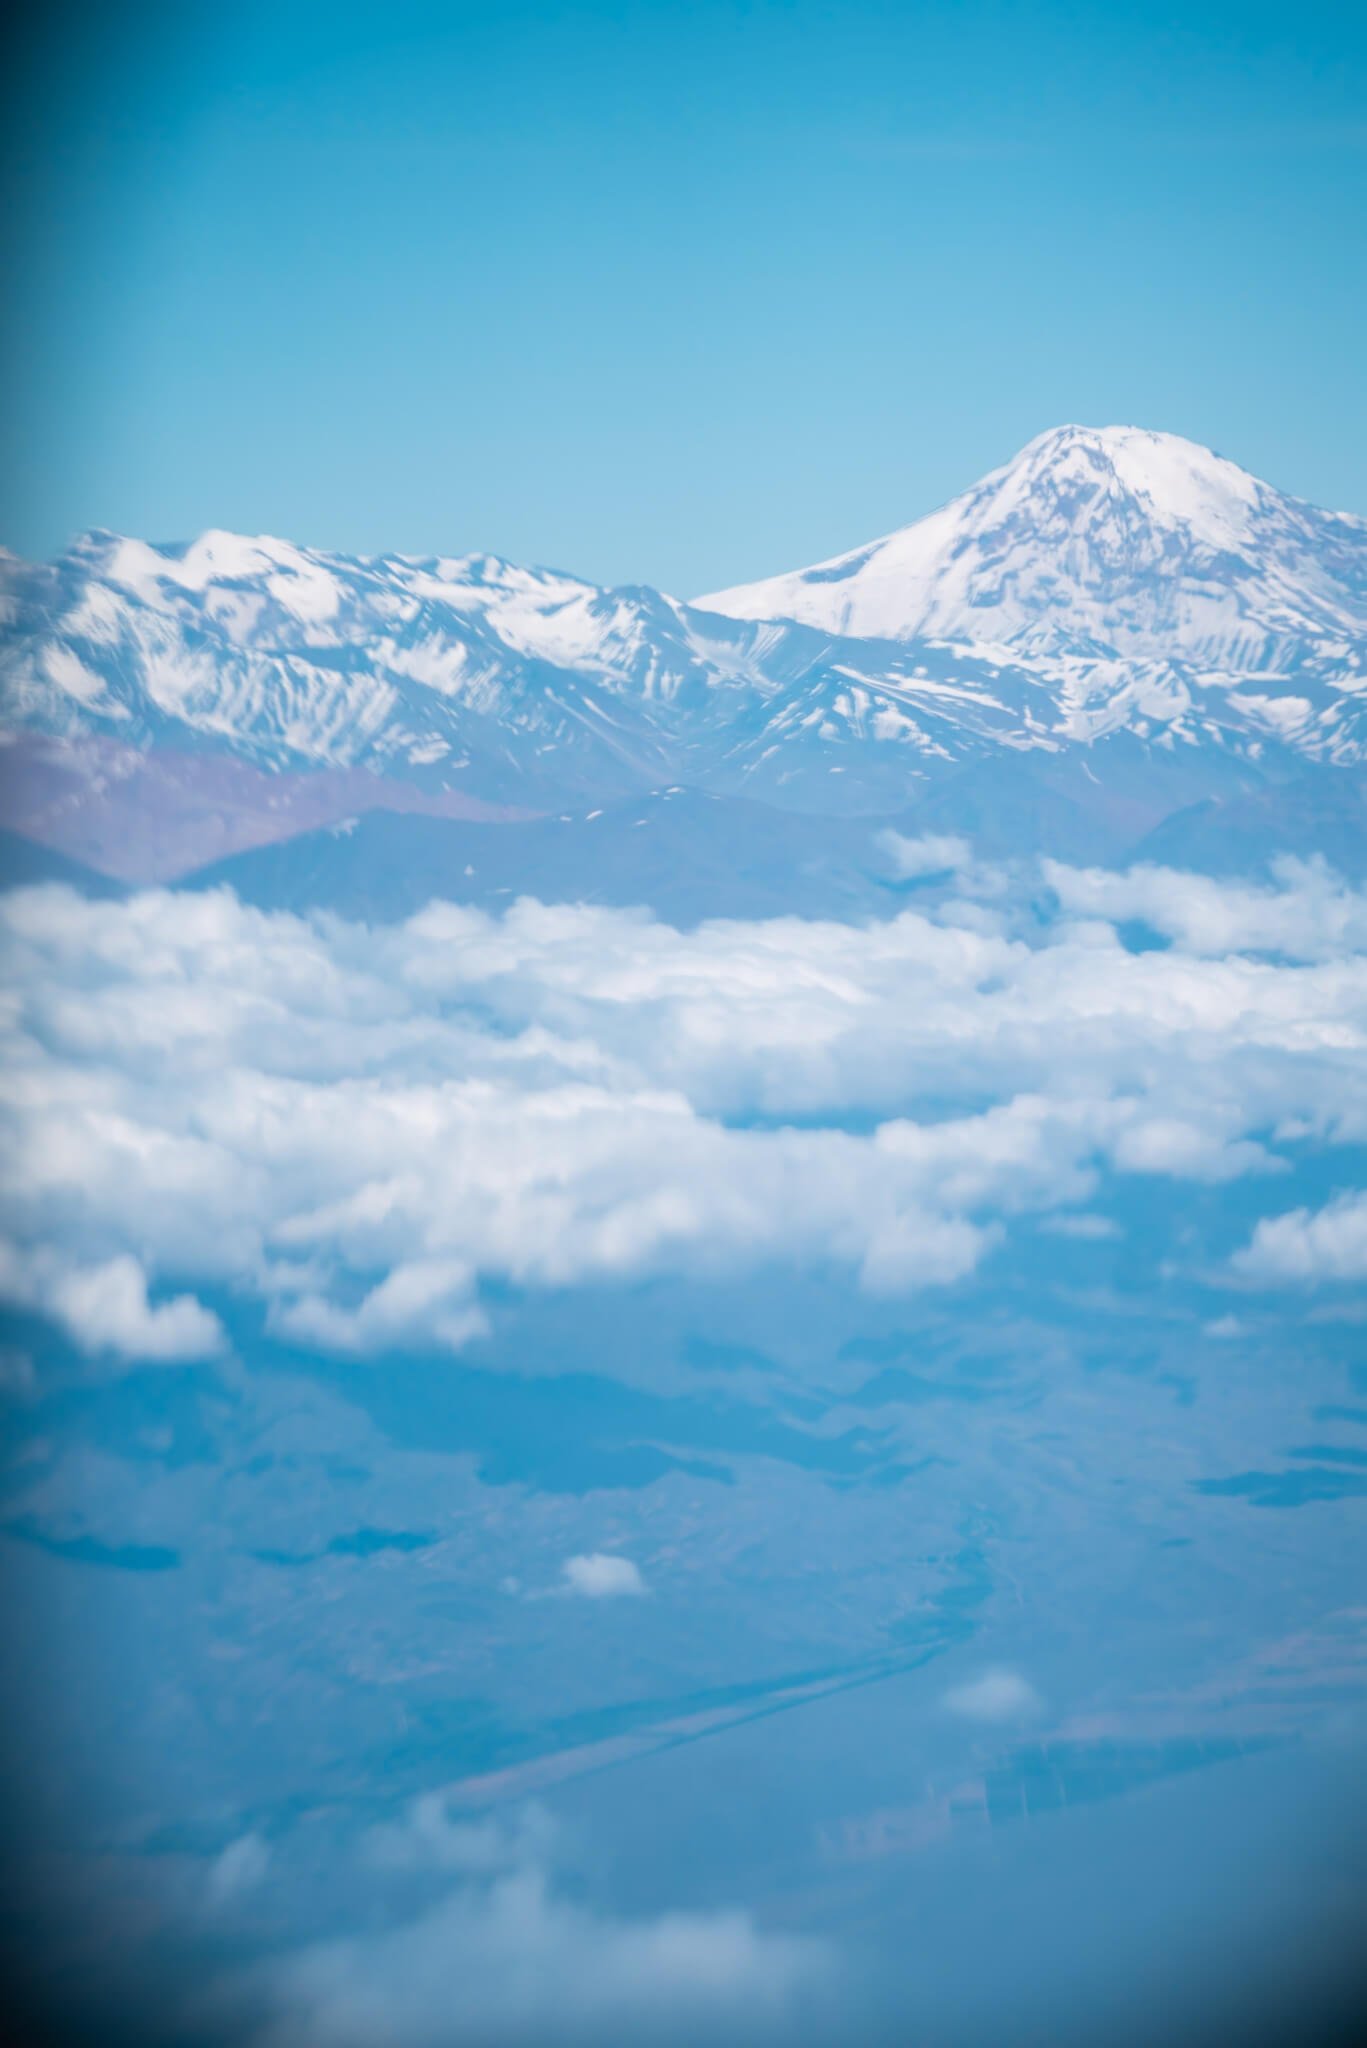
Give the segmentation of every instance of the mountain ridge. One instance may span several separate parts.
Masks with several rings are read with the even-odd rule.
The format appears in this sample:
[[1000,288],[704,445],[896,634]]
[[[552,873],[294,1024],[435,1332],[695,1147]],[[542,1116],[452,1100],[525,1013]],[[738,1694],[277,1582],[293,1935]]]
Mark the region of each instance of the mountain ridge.
[[[78,779],[90,759],[88,802],[109,805],[116,759],[199,761],[188,780],[224,784],[229,761],[260,776],[338,778],[336,816],[359,808],[340,785],[359,773],[408,790],[399,807],[550,812],[677,783],[821,814],[891,814],[928,799],[967,768],[1072,755],[1108,774],[1122,757],[1096,743],[1125,735],[1124,777],[1149,776],[1151,813],[1288,779],[1312,765],[1358,766],[1367,747],[1367,519],[1318,511],[1195,444],[1133,428],[1055,428],[928,518],[824,563],[687,603],[643,585],[610,588],[488,554],[353,557],[215,529],[176,547],[92,531],[50,565],[1,561],[0,728]],[[277,838],[292,827],[284,779],[249,801]],[[215,840],[183,852],[216,859],[235,843],[219,797]],[[60,819],[42,827],[76,857],[91,858],[92,835],[70,837]],[[325,825],[332,797],[315,787],[304,824]],[[121,812],[104,837],[135,829]],[[180,793],[182,824],[196,798]]]

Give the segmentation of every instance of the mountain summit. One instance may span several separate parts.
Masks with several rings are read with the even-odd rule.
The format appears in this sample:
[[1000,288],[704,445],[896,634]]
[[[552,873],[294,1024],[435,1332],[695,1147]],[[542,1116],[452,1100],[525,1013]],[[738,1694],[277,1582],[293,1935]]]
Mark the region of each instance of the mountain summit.
[[1188,440],[1136,428],[1063,426],[1036,437],[1010,462],[934,513],[899,531],[818,565],[699,598],[697,605],[738,618],[797,620],[841,636],[902,640],[929,638],[991,644],[1030,654],[1085,652],[1183,659],[1216,669],[1283,669],[1286,658],[1332,657],[1367,632],[1367,520],[1325,512],[1273,489],[1232,462]]

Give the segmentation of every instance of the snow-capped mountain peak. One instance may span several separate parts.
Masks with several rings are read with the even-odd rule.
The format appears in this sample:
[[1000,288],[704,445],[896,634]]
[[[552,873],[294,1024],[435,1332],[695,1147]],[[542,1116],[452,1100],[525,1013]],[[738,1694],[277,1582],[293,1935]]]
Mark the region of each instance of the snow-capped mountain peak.
[[1211,547],[1235,545],[1247,538],[1263,486],[1254,477],[1221,455],[1178,436],[1125,426],[1092,429],[1068,424],[1036,436],[1014,461],[985,479],[970,496],[980,499],[984,512],[1001,520],[1019,503],[1069,499],[1083,518],[1092,523],[1112,515],[1129,500],[1137,500],[1154,524],[1185,531]]
[[735,617],[796,619],[838,634],[901,640],[936,636],[1036,651],[1099,651],[1169,657],[1179,651],[1211,664],[1259,665],[1287,635],[1313,639],[1367,630],[1367,521],[1331,514],[1279,493],[1222,456],[1180,437],[1128,427],[1061,426],[1033,439],[1013,460],[925,519],[816,566],[702,597],[697,604]]

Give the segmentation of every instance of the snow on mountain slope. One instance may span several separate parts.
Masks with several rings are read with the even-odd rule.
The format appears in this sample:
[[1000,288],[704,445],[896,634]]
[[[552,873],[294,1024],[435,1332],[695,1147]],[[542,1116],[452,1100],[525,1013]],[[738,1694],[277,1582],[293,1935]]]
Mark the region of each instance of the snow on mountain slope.
[[1361,683],[1367,624],[1367,520],[1327,513],[1276,491],[1218,455],[1180,438],[1122,426],[1093,430],[1070,426],[1048,432],[960,497],[900,532],[813,567],[700,598],[697,605],[739,618],[791,618],[842,636],[908,640],[928,637],[1010,648],[1016,655],[1180,659],[1199,672],[1282,674],[1310,659]]
[[[553,755],[546,786],[636,786],[669,765],[656,711],[703,697],[722,666],[697,654],[676,605],[652,592],[616,592],[487,557],[352,560],[269,539],[210,533],[181,550],[105,535],[87,536],[54,566],[12,573],[13,621],[2,671],[6,724],[66,738],[98,729],[129,744],[228,745],[267,765],[368,765],[442,781],[465,777],[491,798],[515,793]],[[712,636],[742,673],[750,646],[783,637],[782,630],[714,621]]]
[[[1049,744],[1056,711],[1051,678],[966,648],[844,642],[792,622],[750,622],[699,612],[646,588],[613,591],[488,557],[350,560],[272,540],[209,533],[182,550],[90,535],[54,566],[12,572],[13,617],[0,670],[6,726],[75,743],[97,734],[124,746],[229,749],[264,767],[363,767],[504,803],[619,792],[681,778],[740,788],[752,780],[781,799],[799,783],[828,807],[870,807],[870,772],[881,802],[896,808],[918,768],[998,745]],[[849,799],[833,779],[849,772]]]
[[[1189,442],[1128,428],[1058,428],[928,519],[835,561],[686,605],[646,587],[612,589],[488,556],[347,558],[276,539],[211,532],[180,548],[93,533],[50,566],[0,559],[0,731],[76,750],[69,760],[225,756],[257,773],[364,774],[411,788],[429,810],[478,803],[551,811],[677,782],[822,812],[896,811],[974,763],[1071,754],[1099,776],[1140,758],[1186,804],[1322,762],[1355,765],[1367,749],[1367,520],[1316,511]],[[48,805],[42,829],[83,859],[126,829],[128,806],[110,811],[109,773],[98,770],[103,810],[82,837]],[[199,789],[203,774],[176,769],[166,788]],[[218,800],[220,845],[236,831]]]

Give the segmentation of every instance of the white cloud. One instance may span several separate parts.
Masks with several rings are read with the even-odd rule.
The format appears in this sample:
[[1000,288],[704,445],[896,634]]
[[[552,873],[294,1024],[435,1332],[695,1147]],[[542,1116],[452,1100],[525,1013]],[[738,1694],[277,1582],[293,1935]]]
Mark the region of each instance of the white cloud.
[[[1367,1138],[1367,945],[1360,898],[1322,869],[1298,870],[1260,891],[1143,869],[1125,877],[1050,867],[1065,915],[1044,928],[1029,897],[960,900],[863,927],[786,918],[676,930],[637,913],[520,902],[500,918],[446,903],[385,929],[253,912],[225,893],[89,902],[60,887],[11,891],[0,902],[10,996],[0,1088],[11,1297],[60,1318],[77,1341],[117,1357],[204,1357],[223,1345],[222,1329],[191,1288],[221,1289],[263,1304],[274,1328],[296,1342],[358,1356],[418,1345],[459,1348],[484,1330],[483,1282],[552,1289],[655,1273],[736,1273],[765,1264],[842,1267],[879,1294],[961,1282],[1008,1237],[1016,1216],[1078,1210],[1106,1172],[1214,1181],[1278,1167],[1277,1146]],[[1168,951],[1128,953],[1108,919],[1145,913],[1185,935]],[[1302,964],[1238,950],[1270,935],[1288,957],[1298,933]]]
[[252,1972],[231,1990],[248,1992],[270,2015],[255,2037],[262,2048],[427,2048],[559,2041],[588,2044],[607,2038],[681,2044],[720,2030],[728,2038],[789,2038],[796,2018],[831,1979],[831,1952],[817,1940],[764,1931],[743,1911],[673,1912],[651,1917],[623,1917],[565,1897],[547,1866],[544,1830],[539,1825],[493,1819],[456,1827],[443,1820],[430,1866],[460,1870],[463,1882],[414,1920],[381,1930],[318,1943]]
[[1007,1669],[993,1669],[945,1694],[944,1703],[948,1710],[962,1717],[987,1724],[1003,1723],[1030,1717],[1038,1713],[1042,1704],[1036,1690],[1020,1673]]
[[979,1227],[960,1218],[944,1219],[909,1211],[892,1217],[873,1231],[860,1268],[860,1280],[872,1295],[895,1295],[922,1286],[951,1283],[969,1275],[1001,1233],[997,1226]]
[[0,1297],[51,1316],[83,1351],[94,1356],[105,1352],[128,1362],[189,1363],[215,1357],[225,1349],[227,1339],[218,1318],[187,1293],[153,1305],[149,1300],[146,1274],[138,1259],[125,1252],[91,1267],[68,1266],[52,1248],[40,1247],[31,1257],[13,1243],[0,1242]]
[[1044,875],[1067,912],[1115,920],[1141,920],[1192,954],[1219,955],[1248,951],[1277,953],[1296,961],[1335,959],[1367,949],[1367,896],[1352,888],[1319,858],[1307,862],[1286,857],[1274,863],[1274,882],[1266,884],[1214,879],[1145,864],[1121,873],[1092,869],[1080,871],[1046,859],[1042,864]]
[[810,1939],[760,1932],[746,1912],[675,1913],[630,1920],[594,1912],[557,1894],[541,1871],[523,1868],[483,1888],[463,1887],[416,1921],[386,1932],[320,1943],[280,1962],[269,1975],[274,2017],[258,2037],[263,2048],[415,2048],[556,2041],[686,2041],[719,2025],[747,2038],[789,2037],[804,1994],[822,1972],[824,1952]]
[[1249,1244],[1236,1254],[1232,1262],[1235,1271],[1253,1281],[1270,1284],[1359,1281],[1367,1277],[1367,1193],[1345,1194],[1318,1211],[1303,1208],[1258,1222]]
[[86,1351],[111,1350],[128,1359],[167,1362],[188,1362],[213,1356],[223,1348],[224,1334],[218,1319],[190,1295],[180,1295],[153,1307],[148,1301],[146,1274],[135,1258],[124,1253],[93,1269],[71,1271],[54,1281],[48,1302],[52,1311]]
[[912,838],[890,829],[879,834],[879,844],[887,854],[894,873],[901,879],[914,879],[962,869],[970,863],[972,856],[970,842],[960,837],[945,835],[924,835]]
[[1217,1181],[1235,1178],[1249,1170],[1274,1168],[1280,1164],[1258,1143],[1249,1141],[1229,1142],[1222,1133],[1196,1120],[1177,1117],[1139,1115],[1118,1131],[1110,1152],[1114,1163],[1120,1170],[1135,1173],[1158,1173],[1204,1181]]
[[272,1317],[273,1326],[284,1335],[331,1351],[365,1353],[401,1344],[407,1339],[435,1341],[455,1350],[488,1328],[487,1318],[471,1298],[474,1277],[468,1265],[448,1257],[399,1263],[350,1311],[308,1290],[286,1301]]
[[643,1595],[647,1589],[638,1567],[628,1558],[608,1553],[592,1553],[570,1557],[563,1566],[563,1574],[569,1590],[593,1599]]

